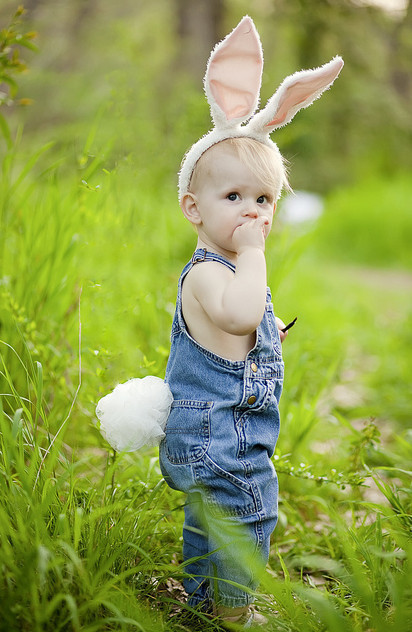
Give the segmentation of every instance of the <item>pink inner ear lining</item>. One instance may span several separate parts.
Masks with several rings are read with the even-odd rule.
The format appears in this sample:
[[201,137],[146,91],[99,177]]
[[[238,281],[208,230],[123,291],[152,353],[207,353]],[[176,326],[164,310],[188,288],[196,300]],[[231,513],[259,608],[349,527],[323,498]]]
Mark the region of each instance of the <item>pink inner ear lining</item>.
[[211,93],[216,103],[226,116],[227,120],[248,116],[253,113],[259,95],[263,62],[260,42],[249,18],[243,20],[227,39],[215,52],[210,59],[206,81],[209,85]]
[[323,71],[320,75],[310,76],[296,81],[286,88],[284,93],[281,98],[276,115],[271,121],[265,124],[265,127],[270,127],[274,125],[278,125],[282,123],[292,111],[296,113],[296,108],[303,103],[309,100],[308,106],[312,102],[310,99],[314,100],[318,92],[322,93],[337,76],[343,64],[341,64],[337,72],[335,68],[327,72]]
[[293,101],[292,106],[288,105],[288,102],[282,103],[282,108],[286,107],[285,111],[279,110],[276,117],[269,122],[265,124],[265,127],[268,127],[282,123],[286,118],[290,111],[291,107],[300,105],[301,103],[305,102],[308,97],[306,96],[299,101]]
[[253,92],[237,89],[215,79],[210,84],[211,91],[219,107],[225,112],[227,120],[243,117],[247,116],[254,106],[254,96]]

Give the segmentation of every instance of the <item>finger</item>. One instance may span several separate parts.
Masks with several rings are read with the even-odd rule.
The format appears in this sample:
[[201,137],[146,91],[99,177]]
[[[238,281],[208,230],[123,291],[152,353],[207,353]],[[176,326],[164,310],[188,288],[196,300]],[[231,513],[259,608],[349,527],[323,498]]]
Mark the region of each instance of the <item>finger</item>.
[[289,332],[287,331],[283,332],[282,330],[279,330],[279,332],[281,343],[283,343],[283,342],[288,335]]

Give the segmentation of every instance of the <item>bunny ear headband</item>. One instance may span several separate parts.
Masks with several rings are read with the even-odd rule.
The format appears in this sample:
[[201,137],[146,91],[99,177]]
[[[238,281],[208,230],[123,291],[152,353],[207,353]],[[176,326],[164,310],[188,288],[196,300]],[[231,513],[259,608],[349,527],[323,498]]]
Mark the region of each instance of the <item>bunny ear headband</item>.
[[332,85],[342,68],[344,63],[341,57],[336,56],[328,63],[316,69],[300,71],[286,78],[264,108],[253,116],[258,104],[263,66],[263,55],[259,36],[251,17],[245,16],[231,33],[213,49],[209,59],[204,80],[204,87],[214,124],[214,128],[192,146],[185,156],[179,175],[179,200],[188,192],[193,171],[198,160],[205,151],[217,143],[228,138],[247,137],[254,139],[279,151],[276,145],[270,138],[271,131],[288,124],[299,110],[308,106]]

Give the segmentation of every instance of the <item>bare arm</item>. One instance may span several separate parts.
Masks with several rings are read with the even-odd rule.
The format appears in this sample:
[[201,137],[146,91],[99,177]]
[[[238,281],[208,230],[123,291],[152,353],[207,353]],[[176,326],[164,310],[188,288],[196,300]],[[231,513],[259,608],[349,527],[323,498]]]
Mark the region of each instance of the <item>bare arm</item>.
[[191,288],[194,296],[213,323],[222,330],[228,333],[236,335],[246,335],[255,331],[262,319],[264,312],[266,300],[266,265],[264,253],[264,220],[260,218],[248,222],[237,228],[234,234],[234,244],[237,249],[238,256],[235,274],[218,264],[209,263],[205,266],[199,266],[192,278]]

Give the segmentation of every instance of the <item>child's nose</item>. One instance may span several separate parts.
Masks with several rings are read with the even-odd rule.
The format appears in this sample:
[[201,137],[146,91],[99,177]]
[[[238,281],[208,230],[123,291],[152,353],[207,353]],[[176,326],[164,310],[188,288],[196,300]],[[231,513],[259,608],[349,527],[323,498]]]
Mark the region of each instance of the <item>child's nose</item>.
[[247,202],[249,203],[246,203],[244,208],[243,211],[243,215],[246,217],[257,218],[258,216],[258,211],[254,204],[251,202]]

